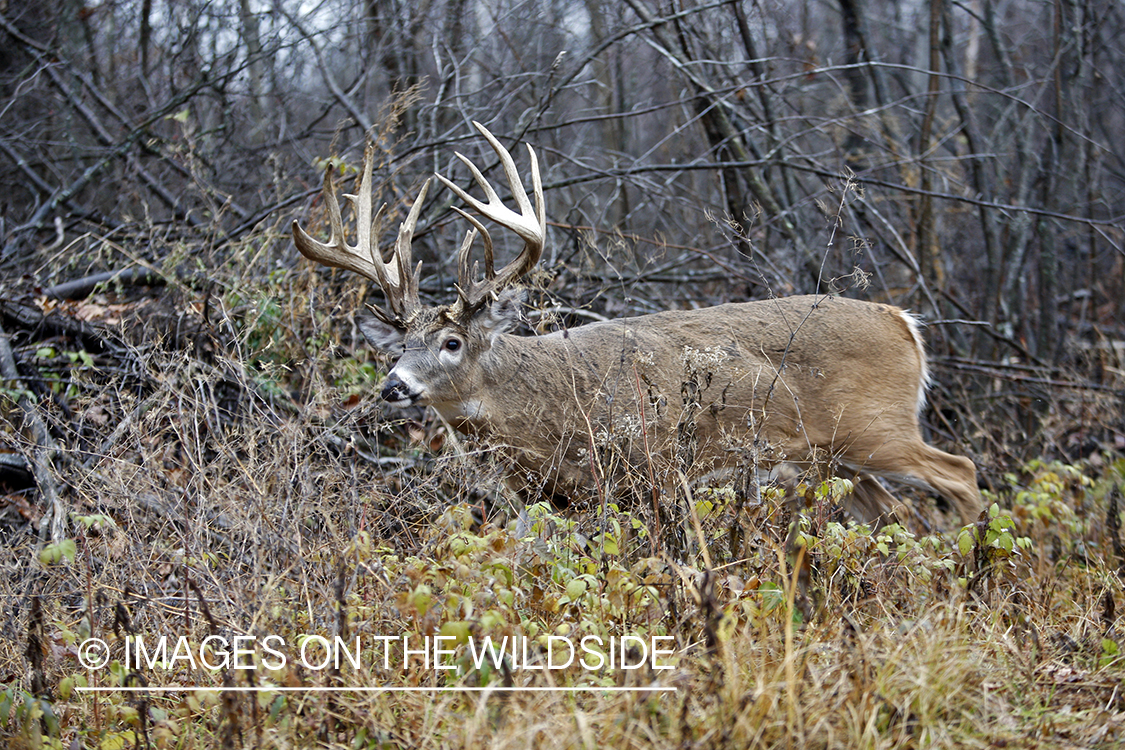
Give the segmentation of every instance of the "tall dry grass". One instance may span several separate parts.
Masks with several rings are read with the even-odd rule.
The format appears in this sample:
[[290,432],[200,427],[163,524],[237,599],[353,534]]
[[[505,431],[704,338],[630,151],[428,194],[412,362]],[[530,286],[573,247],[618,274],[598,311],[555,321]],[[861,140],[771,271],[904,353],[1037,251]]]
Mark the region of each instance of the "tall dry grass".
[[[607,496],[605,507],[568,515],[541,504],[522,509],[506,492],[487,448],[419,414],[394,421],[373,403],[383,366],[358,348],[350,321],[364,293],[335,275],[289,268],[283,236],[266,233],[240,247],[201,283],[171,269],[165,290],[108,289],[81,303],[29,305],[96,325],[102,346],[25,330],[12,340],[20,360],[35,366],[42,388],[34,400],[63,447],[55,463],[67,512],[68,536],[53,546],[40,543],[32,503],[5,517],[1,587],[6,615],[0,629],[0,733],[12,747],[659,747],[848,748],[1109,747],[1125,738],[1119,615],[1121,554],[1113,487],[1124,468],[1105,453],[1079,466],[1032,462],[1004,476],[993,470],[995,513],[963,531],[921,497],[909,528],[863,529],[838,520],[838,484],[800,484],[789,491],[810,499],[811,509],[798,519],[784,490],[719,484],[695,488],[671,555],[645,502],[630,505],[628,487]],[[128,672],[121,665],[129,637],[184,639],[196,649],[210,636],[281,637],[288,664],[272,670],[260,648],[251,658],[257,669],[212,669],[180,659]],[[548,636],[609,638],[667,636],[669,670],[542,669]],[[439,670],[393,648],[389,658],[316,671],[296,663],[308,636],[372,639],[448,635],[458,644]],[[527,637],[532,662],[477,669],[466,647],[487,637]],[[89,636],[106,640],[113,662],[101,670],[82,669],[77,648]],[[208,687],[204,692],[83,693],[82,686]],[[13,399],[6,399],[7,441],[33,452]],[[363,692],[385,688],[456,688],[448,692]],[[528,687],[582,688],[583,692],[527,692]]]

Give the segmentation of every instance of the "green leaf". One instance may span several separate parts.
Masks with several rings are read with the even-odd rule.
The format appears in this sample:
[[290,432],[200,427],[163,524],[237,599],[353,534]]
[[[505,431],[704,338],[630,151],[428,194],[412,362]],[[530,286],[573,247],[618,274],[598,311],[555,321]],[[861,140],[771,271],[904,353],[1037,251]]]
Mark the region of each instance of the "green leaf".
[[432,602],[432,589],[428,586],[424,584],[420,584],[412,593],[412,603],[420,616],[424,616],[428,610]]
[[962,556],[966,557],[970,554],[975,542],[974,535],[971,530],[971,526],[961,529],[957,542],[959,551]]
[[123,750],[128,747],[134,747],[136,744],[136,735],[131,729],[121,733],[114,733],[107,736],[103,739],[99,745],[100,750]]
[[453,645],[457,646],[462,645],[468,642],[470,635],[470,626],[468,622],[462,621],[451,621],[443,624],[439,634],[444,637],[456,639]]
[[618,545],[613,535],[606,534],[601,542],[605,553],[612,555],[619,555],[619,550]]
[[42,564],[47,565],[57,564],[65,559],[68,562],[72,562],[76,556],[76,544],[73,539],[65,539],[55,543],[49,544],[43,547],[39,553],[39,559]]

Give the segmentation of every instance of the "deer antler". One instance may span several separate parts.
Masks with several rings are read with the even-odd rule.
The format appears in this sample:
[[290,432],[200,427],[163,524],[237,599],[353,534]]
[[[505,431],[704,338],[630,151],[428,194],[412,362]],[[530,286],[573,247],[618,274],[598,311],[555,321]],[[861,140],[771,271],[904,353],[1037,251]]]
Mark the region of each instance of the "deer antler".
[[[542,255],[546,230],[544,197],[537,158],[533,149],[528,145],[535,205],[533,209],[510,152],[482,125],[474,120],[473,124],[489,143],[499,158],[520,213],[514,211],[503,204],[495,191],[476,166],[460,153],[455,154],[469,169],[486,196],[487,203],[475,199],[464,190],[440,174],[434,175],[480,214],[512,230],[524,240],[525,244],[520,254],[497,273],[493,268],[493,247],[490,235],[481,222],[460,208],[453,209],[470,221],[475,229],[468,232],[458,255],[458,274],[460,302],[463,311],[470,312],[480,307],[498,291],[532,270]],[[477,231],[482,235],[485,245],[485,278],[478,282],[475,263],[470,269],[469,252]]]
[[328,212],[331,234],[328,243],[319,242],[307,234],[294,219],[292,229],[295,245],[304,256],[323,265],[350,270],[376,282],[384,293],[390,311],[373,306],[374,312],[387,323],[402,328],[419,305],[418,279],[421,263],[411,270],[411,240],[430,181],[424,183],[405,221],[401,224],[391,259],[385,263],[373,241],[373,229],[386,207],[385,203],[372,218],[372,173],[374,157],[374,147],[369,144],[365,151],[363,170],[358,196],[344,194],[351,202],[356,214],[356,243],[353,247],[347,243],[340,209],[330,169],[326,170],[323,194]]

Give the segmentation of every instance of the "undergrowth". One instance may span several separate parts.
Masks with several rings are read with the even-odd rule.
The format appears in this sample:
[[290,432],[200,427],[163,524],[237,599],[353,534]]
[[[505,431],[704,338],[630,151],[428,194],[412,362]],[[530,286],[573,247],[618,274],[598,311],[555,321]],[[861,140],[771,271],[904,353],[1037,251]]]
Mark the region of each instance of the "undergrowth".
[[[401,530],[374,521],[413,493],[439,492],[443,467],[400,494],[359,492],[340,480],[287,498],[269,490],[252,500],[248,479],[264,467],[277,472],[276,457],[261,449],[238,463],[245,474],[212,472],[205,495],[188,499],[168,518],[153,519],[125,501],[73,520],[77,535],[24,561],[23,579],[36,585],[19,639],[6,640],[6,662],[17,671],[0,694],[0,724],[15,747],[127,746],[552,747],[889,747],[1056,746],[1062,741],[1085,747],[1120,739],[1122,662],[1115,604],[1120,595],[1118,568],[1103,522],[1122,464],[1098,478],[1075,466],[1035,465],[1012,477],[980,522],[954,533],[919,536],[896,524],[877,531],[808,514],[798,518],[795,543],[787,546],[786,507],[767,497],[732,520],[719,503],[700,501],[699,528],[723,564],[707,568],[700,554],[687,565],[653,555],[636,515],[610,506],[597,524],[580,523],[540,504],[505,522],[481,521],[479,504],[455,503]],[[78,649],[91,636],[106,641],[110,662],[102,669],[82,669]],[[82,692],[81,687],[202,687],[203,691]],[[739,549],[728,549],[730,522],[744,526]],[[813,490],[822,506],[833,503],[833,485]],[[458,688],[450,691],[362,692],[386,688]],[[584,688],[583,692],[529,692],[524,688]]]
[[[390,422],[373,403],[386,364],[368,360],[350,322],[364,294],[328,274],[285,270],[259,246],[247,246],[231,264],[262,281],[259,285],[174,283],[163,293],[130,298],[110,289],[80,304],[29,300],[27,307],[98,326],[98,342],[72,333],[45,340],[28,331],[13,339],[14,351],[36,374],[0,393],[9,422],[29,402],[44,416],[60,445],[56,460],[67,534],[41,543],[43,508],[31,490],[13,490],[6,501],[2,586],[7,617],[0,627],[0,734],[11,747],[345,747],[349,748],[602,747],[918,748],[927,747],[1106,747],[1125,740],[1122,682],[1120,494],[1125,464],[1106,452],[1078,465],[1035,460],[994,479],[981,520],[961,529],[922,499],[911,519],[875,530],[849,522],[836,512],[848,484],[841,480],[777,487],[701,486],[682,499],[682,541],[671,554],[648,504],[610,496],[600,506],[567,515],[543,503],[522,507],[509,496],[487,450],[418,412]],[[87,669],[90,638],[105,642],[107,662]],[[4,438],[27,448],[30,438],[13,428]],[[792,497],[806,498],[806,512],[794,514]]]

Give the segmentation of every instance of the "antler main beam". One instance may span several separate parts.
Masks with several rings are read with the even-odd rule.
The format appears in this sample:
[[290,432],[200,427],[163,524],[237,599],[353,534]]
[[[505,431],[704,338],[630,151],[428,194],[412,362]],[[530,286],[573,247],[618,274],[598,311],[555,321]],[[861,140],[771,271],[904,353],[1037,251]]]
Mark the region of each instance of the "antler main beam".
[[385,209],[385,204],[372,216],[372,178],[374,150],[370,143],[365,151],[363,170],[358,196],[345,194],[345,198],[351,202],[356,216],[356,245],[348,245],[331,168],[326,170],[323,194],[328,212],[331,234],[327,244],[314,239],[301,228],[298,221],[293,220],[292,229],[295,244],[302,255],[320,264],[352,271],[376,282],[385,294],[389,311],[374,306],[374,311],[387,323],[402,328],[419,305],[418,278],[421,264],[412,269],[411,244],[413,234],[429,185],[429,180],[424,183],[405,221],[401,224],[391,259],[385,263],[373,239],[374,229]]
[[493,294],[532,270],[540,260],[544,246],[546,229],[544,196],[537,157],[532,147],[528,145],[535,208],[533,208],[510,153],[486,127],[474,120],[473,125],[483,135],[499,158],[519,212],[513,210],[504,205],[494,189],[478,168],[466,157],[459,153],[455,154],[469,169],[477,183],[484,192],[487,202],[482,202],[442,175],[436,174],[437,178],[480,214],[513,231],[524,240],[524,247],[520,254],[497,273],[493,271],[492,240],[487,230],[480,221],[460,208],[454,207],[456,211],[469,220],[482,236],[485,244],[485,279],[478,282],[467,258],[475,233],[471,231],[466,237],[459,254],[458,271],[461,300],[466,309],[471,311],[482,304]]
[[[541,258],[546,235],[545,203],[538,161],[534,150],[528,145],[534,206],[524,187],[511,154],[487,128],[474,121],[475,126],[498,156],[518,211],[505,206],[495,190],[477,167],[461,153],[455,154],[467,167],[484,193],[485,201],[479,200],[440,174],[435,176],[482,216],[513,231],[524,240],[524,247],[518,256],[498,271],[493,270],[493,239],[481,221],[460,208],[454,208],[475,227],[467,234],[458,254],[458,282],[461,314],[472,314],[501,290],[532,270]],[[323,265],[350,270],[376,282],[385,294],[387,309],[373,307],[374,312],[387,323],[403,330],[419,306],[418,286],[420,265],[412,269],[411,241],[430,181],[423,185],[406,219],[401,224],[391,257],[385,262],[375,243],[374,230],[386,207],[372,212],[372,179],[374,148],[369,144],[366,150],[358,195],[344,195],[352,204],[356,218],[356,244],[348,244],[331,169],[326,171],[323,191],[331,233],[327,243],[314,239],[294,220],[292,229],[295,245],[304,256]],[[470,260],[471,247],[478,232],[482,236],[485,247],[484,279],[479,281],[476,267]]]

